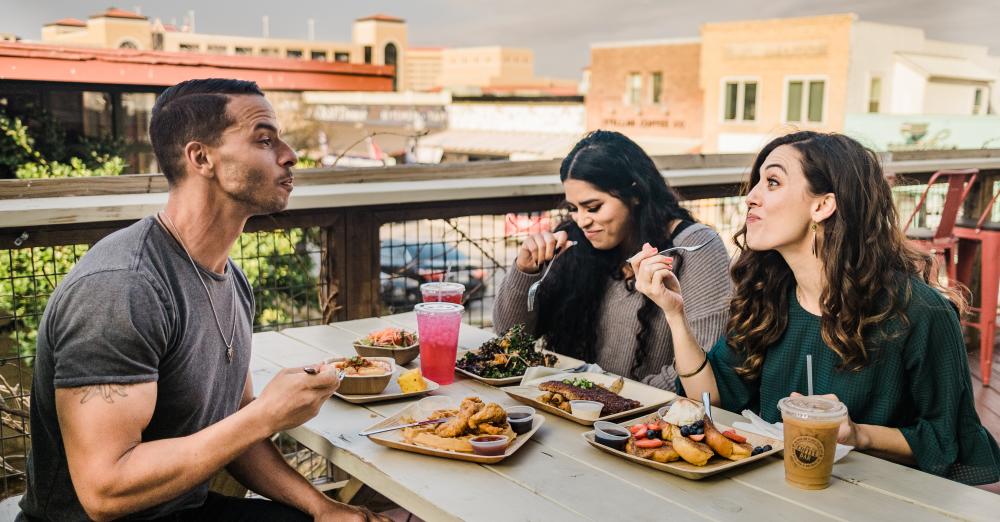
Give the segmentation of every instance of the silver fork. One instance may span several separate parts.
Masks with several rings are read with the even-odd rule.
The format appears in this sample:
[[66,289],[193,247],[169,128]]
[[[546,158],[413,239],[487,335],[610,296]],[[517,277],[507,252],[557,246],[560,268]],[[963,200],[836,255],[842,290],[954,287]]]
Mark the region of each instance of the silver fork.
[[[677,246],[665,249],[658,252],[657,255],[666,255],[672,252],[678,251],[693,252],[698,250],[712,242],[712,240],[709,240],[697,246]],[[629,258],[625,263],[630,264],[633,258]]]
[[533,312],[537,293],[541,283],[545,279],[555,260],[568,250],[572,246],[576,245],[576,241],[568,241],[561,251],[555,254],[548,264],[541,278],[530,286],[528,290],[528,297],[527,308],[529,312]]

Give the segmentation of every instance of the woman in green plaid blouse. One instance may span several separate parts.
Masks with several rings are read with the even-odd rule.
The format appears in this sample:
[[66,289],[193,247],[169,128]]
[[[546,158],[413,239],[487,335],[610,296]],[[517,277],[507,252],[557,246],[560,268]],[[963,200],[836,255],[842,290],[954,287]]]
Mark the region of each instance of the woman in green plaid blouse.
[[936,284],[929,257],[909,247],[899,228],[891,193],[875,154],[852,139],[841,135],[799,132],[773,140],[757,156],[751,175],[746,224],[735,237],[740,252],[731,269],[735,287],[726,335],[706,355],[686,326],[681,288],[671,270],[671,262],[648,245],[632,259],[637,288],[660,306],[670,325],[675,347],[675,365],[683,388],[691,398],[710,391],[713,401],[729,411],[754,410],[771,423],[780,420],[777,400],[806,390],[806,355],[813,355],[815,393],[834,395],[848,407],[850,417],[841,428],[838,442],[968,484],[992,483],[1000,479],[1000,450],[977,416],[965,348],[958,317],[965,304],[960,297]]

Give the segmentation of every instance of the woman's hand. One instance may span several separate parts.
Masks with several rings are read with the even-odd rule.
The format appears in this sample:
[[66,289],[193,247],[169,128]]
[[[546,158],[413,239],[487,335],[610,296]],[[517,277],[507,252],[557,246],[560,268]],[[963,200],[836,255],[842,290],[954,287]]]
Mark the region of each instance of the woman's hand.
[[628,260],[635,275],[635,289],[656,303],[668,316],[683,314],[683,298],[680,293],[680,287],[676,276],[672,271],[672,258],[659,255],[657,249],[646,243],[641,251]]
[[538,273],[543,263],[552,259],[558,250],[565,248],[568,241],[568,235],[564,230],[555,233],[545,232],[531,235],[525,239],[518,252],[515,264],[518,270],[527,274],[533,274]]
[[[847,417],[841,425],[839,429],[837,442],[844,445],[851,446],[859,450],[864,450],[868,448],[870,444],[862,425],[857,424],[851,420],[849,413]],[[817,395],[819,397],[839,402],[839,398],[834,394]],[[796,392],[792,392],[791,397],[800,397],[803,395]]]

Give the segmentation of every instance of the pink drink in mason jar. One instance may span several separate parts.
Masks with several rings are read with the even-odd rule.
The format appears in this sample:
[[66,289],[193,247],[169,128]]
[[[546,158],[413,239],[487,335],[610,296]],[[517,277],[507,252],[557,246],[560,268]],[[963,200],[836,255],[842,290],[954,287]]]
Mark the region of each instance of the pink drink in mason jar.
[[420,346],[420,370],[424,376],[442,385],[451,384],[454,380],[454,372],[457,355],[458,336],[464,307],[458,304],[442,302],[426,302],[415,305]]
[[420,286],[423,302],[445,302],[458,304],[462,304],[462,300],[465,290],[464,284],[449,282],[432,282],[425,283]]

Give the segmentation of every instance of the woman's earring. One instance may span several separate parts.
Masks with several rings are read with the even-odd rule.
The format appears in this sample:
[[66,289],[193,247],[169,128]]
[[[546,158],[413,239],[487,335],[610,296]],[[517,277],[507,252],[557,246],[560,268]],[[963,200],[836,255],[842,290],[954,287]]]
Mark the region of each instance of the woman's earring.
[[813,222],[810,227],[813,232],[813,237],[812,252],[814,256],[818,257],[818,231],[817,233],[818,225],[816,222]]

